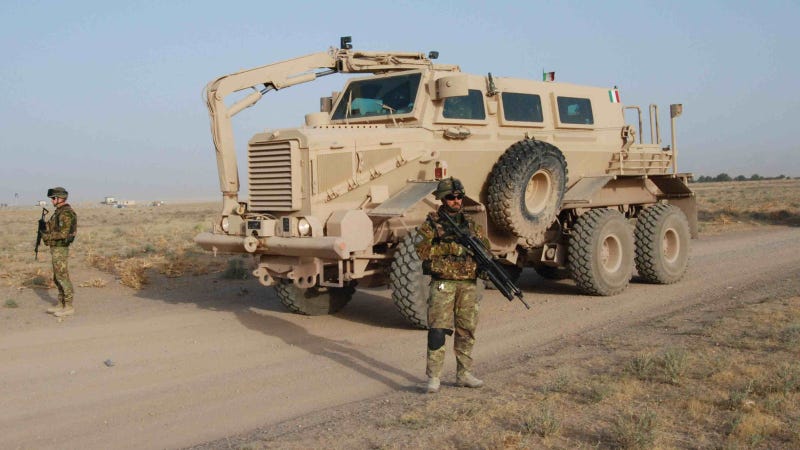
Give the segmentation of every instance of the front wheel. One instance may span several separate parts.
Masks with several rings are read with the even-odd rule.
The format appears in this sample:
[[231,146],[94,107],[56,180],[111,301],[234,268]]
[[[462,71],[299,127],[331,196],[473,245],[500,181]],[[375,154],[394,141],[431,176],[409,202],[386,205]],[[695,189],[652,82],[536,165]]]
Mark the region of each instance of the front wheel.
[[415,244],[422,238],[416,231],[412,231],[400,241],[394,254],[394,259],[391,264],[389,278],[393,302],[402,316],[413,326],[419,328],[427,328],[427,305],[430,288],[431,277],[423,273],[422,263],[417,253]]
[[642,211],[637,220],[635,231],[636,247],[635,263],[640,276],[648,282],[662,284],[670,284],[678,281],[683,277],[688,267],[690,235],[688,221],[684,213],[675,206],[667,204],[657,204]]
[[610,296],[622,292],[628,285],[632,274],[634,262],[634,241],[632,229],[622,214],[617,211],[608,209],[593,209],[580,216],[577,220],[571,236],[568,251],[568,266],[571,276],[582,290],[592,295]]
[[290,311],[299,314],[314,316],[332,314],[342,309],[351,299],[355,291],[355,283],[346,284],[343,288],[314,286],[309,288],[300,288],[294,285],[293,280],[279,279],[273,287],[281,303]]

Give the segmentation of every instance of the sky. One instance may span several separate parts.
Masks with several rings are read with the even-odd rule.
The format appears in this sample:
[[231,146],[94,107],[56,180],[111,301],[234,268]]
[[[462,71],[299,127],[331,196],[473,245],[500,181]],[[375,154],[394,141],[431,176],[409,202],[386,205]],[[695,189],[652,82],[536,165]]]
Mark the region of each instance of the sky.
[[[556,72],[556,81],[620,88],[622,103],[644,106],[654,102],[661,107],[662,138],[669,143],[668,104],[682,103],[685,110],[678,123],[678,169],[700,175],[729,175],[800,176],[800,138],[797,134],[800,105],[800,5],[799,1],[558,1],[345,1],[139,1],[135,2],[0,0],[0,157],[0,203],[28,205],[45,198],[47,187],[66,186],[72,202],[100,201],[106,196],[139,201],[214,200],[220,198],[216,161],[202,91],[207,83],[220,75],[338,47],[340,36],[351,35],[355,49],[426,52],[437,49],[440,63],[460,65],[466,73],[539,79],[543,70]],[[256,105],[233,118],[243,193],[246,141],[261,130],[302,125],[305,113],[317,111],[320,97],[340,88],[346,76],[338,75],[269,94]]]

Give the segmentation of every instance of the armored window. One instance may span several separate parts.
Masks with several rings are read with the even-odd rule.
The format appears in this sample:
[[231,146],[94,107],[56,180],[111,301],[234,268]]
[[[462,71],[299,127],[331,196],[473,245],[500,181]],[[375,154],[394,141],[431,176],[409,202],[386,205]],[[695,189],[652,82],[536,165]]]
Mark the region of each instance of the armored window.
[[564,124],[572,124],[591,125],[594,123],[590,99],[585,98],[557,97],[560,122]]
[[464,96],[446,98],[444,101],[444,106],[442,114],[444,118],[452,119],[484,120],[486,118],[483,100],[483,96],[480,90],[476,90],[470,89],[468,95]]
[[333,120],[352,118],[355,119],[364,117],[385,116],[392,114],[404,114],[412,112],[421,77],[420,73],[407,74],[392,77],[374,78],[352,81],[342,95],[340,100],[332,116]]
[[531,122],[543,122],[543,115],[540,95],[505,92],[501,93],[503,109],[503,118],[508,121]]

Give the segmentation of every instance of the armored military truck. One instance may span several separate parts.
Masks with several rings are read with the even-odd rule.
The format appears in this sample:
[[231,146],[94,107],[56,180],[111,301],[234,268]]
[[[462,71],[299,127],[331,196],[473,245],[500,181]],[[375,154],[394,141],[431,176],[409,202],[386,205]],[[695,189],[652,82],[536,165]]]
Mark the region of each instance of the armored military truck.
[[[337,312],[350,300],[357,286],[370,287],[389,285],[395,305],[412,325],[425,328],[428,281],[414,248],[417,227],[439,204],[431,194],[440,179],[455,175],[466,187],[465,211],[487,230],[492,252],[515,279],[528,266],[545,278],[572,278],[585,293],[606,296],[624,291],[636,270],[642,281],[665,284],[678,281],[687,269],[690,238],[697,234],[695,197],[688,185],[690,174],[678,172],[675,124],[683,106],[670,105],[671,145],[662,146],[657,107],[622,106],[617,88],[462,73],[457,65],[436,64],[437,53],[354,51],[350,38],[342,38],[338,48],[223,76],[206,85],[206,95],[222,193],[222,209],[211,230],[195,237],[201,247],[216,252],[252,254],[255,275],[265,286],[272,286],[283,305],[293,312],[312,316]],[[248,197],[241,199],[231,117],[272,92],[335,73],[359,74],[347,80],[342,90],[321,100],[320,111],[307,114],[303,127],[260,131],[249,140],[247,151]],[[232,93],[253,90],[230,105],[225,101]],[[649,142],[642,137],[646,124],[650,132]]]

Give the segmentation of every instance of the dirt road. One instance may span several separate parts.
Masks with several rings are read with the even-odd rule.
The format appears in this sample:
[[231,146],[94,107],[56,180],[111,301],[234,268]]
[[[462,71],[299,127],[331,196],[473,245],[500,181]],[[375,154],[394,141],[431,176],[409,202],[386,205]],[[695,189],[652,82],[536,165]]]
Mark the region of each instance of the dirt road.
[[[139,293],[110,282],[106,288],[77,288],[77,315],[61,322],[42,312],[53,300],[54,291],[28,290],[16,294],[20,308],[0,308],[0,448],[172,448],[192,445],[272,425],[319,410],[400,390],[417,390],[424,380],[425,331],[409,329],[393,307],[387,290],[360,291],[342,312],[334,316],[308,318],[287,313],[270,292],[251,280],[238,282],[205,277],[155,280]],[[478,373],[490,380],[493,365],[560,339],[573,338],[589,330],[620,327],[704,301],[759,281],[799,276],[800,270],[800,228],[766,227],[757,230],[703,237],[693,242],[690,271],[682,282],[668,287],[634,283],[621,295],[605,298],[580,296],[571,281],[549,282],[526,270],[520,284],[533,310],[504,300],[496,291],[486,291],[475,355]],[[454,361],[447,360],[445,382],[454,379]]]

